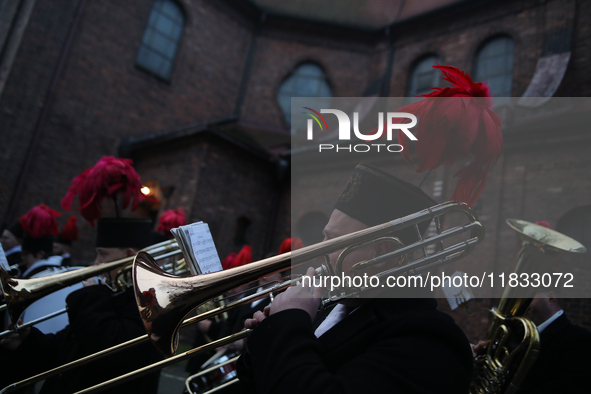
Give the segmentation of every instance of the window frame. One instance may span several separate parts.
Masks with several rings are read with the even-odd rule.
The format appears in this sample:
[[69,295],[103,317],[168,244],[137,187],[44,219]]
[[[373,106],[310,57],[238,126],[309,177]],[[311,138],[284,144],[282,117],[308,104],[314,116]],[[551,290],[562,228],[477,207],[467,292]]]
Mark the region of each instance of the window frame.
[[441,58],[438,54],[434,53],[428,53],[430,54],[425,54],[416,59],[412,64],[409,71],[408,78],[408,82],[405,94],[407,98],[414,98],[417,96],[431,92],[430,88],[434,87],[438,87],[440,82],[439,74],[438,70],[431,67],[431,72],[434,76],[433,81],[435,83],[425,90],[421,90],[415,93],[411,91],[413,84],[415,73],[420,65],[430,59],[432,58],[436,61],[431,65],[441,64],[442,62]]
[[[486,82],[490,89],[491,87],[489,81],[491,76],[487,76],[484,78],[479,75],[481,67],[482,67],[479,61],[482,53],[488,46],[498,40],[509,40],[512,44],[512,50],[511,69],[510,73],[494,75],[492,77],[496,77],[501,75],[510,76],[510,86],[507,92],[502,92],[502,94],[496,93],[491,89],[491,94],[495,97],[512,97],[512,93],[514,86],[515,54],[515,40],[511,35],[505,34],[496,34],[496,35],[489,37],[480,44],[474,54],[473,67],[473,80],[479,82]],[[508,52],[504,52],[505,55]]]
[[[172,0],[155,0],[147,22],[135,60],[135,66],[140,69],[165,82],[169,83],[172,79],[173,73],[179,52],[187,20],[185,9],[178,1]],[[168,69],[168,74],[164,75],[151,67],[140,59],[140,56],[144,50],[151,54],[155,54],[171,64]],[[148,43],[146,38],[150,32],[153,37],[157,35],[169,40],[168,44],[174,43],[175,47],[170,55],[163,53],[159,48],[155,48],[151,45],[155,38],[151,38],[152,42]],[[167,35],[161,30],[157,28],[157,23],[159,19],[164,17],[174,24],[172,28],[178,31],[178,37]],[[178,13],[175,17],[180,17],[180,22],[171,18],[170,14],[166,14],[164,10],[155,8],[160,4],[164,4],[169,3],[175,6]]]
[[[291,97],[334,97],[333,90],[325,69],[318,62],[312,61],[304,61],[296,65],[287,76],[284,77],[280,83],[276,91],[276,101],[282,114],[283,122],[289,126],[291,123]],[[283,97],[290,97],[289,107],[287,105],[287,110],[283,107],[281,98],[282,94],[281,89],[289,82],[290,78],[297,76],[298,70],[307,65],[311,65],[317,68],[321,74],[317,76],[311,77],[324,83],[330,94],[329,96],[325,95],[317,96],[283,95]],[[317,93],[321,88],[320,84],[317,89]],[[297,93],[294,88],[291,92]],[[296,86],[297,80],[292,84]]]

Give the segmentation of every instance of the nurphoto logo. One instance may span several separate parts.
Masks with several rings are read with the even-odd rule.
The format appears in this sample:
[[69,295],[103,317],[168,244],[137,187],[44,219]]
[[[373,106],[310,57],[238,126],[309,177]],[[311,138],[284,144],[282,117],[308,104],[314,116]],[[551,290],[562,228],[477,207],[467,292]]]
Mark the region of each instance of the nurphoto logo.
[[[417,141],[417,139],[409,129],[415,127],[417,123],[417,119],[415,115],[405,112],[388,112],[386,116],[387,121],[385,127],[383,111],[378,113],[378,126],[374,133],[364,134],[359,130],[359,112],[353,112],[353,133],[356,138],[368,142],[375,141],[382,138],[385,131],[387,141],[393,141],[393,131],[402,131],[410,140]],[[314,120],[321,132],[328,131],[328,126],[323,114],[332,114],[336,116],[338,123],[338,137],[339,141],[351,141],[351,122],[349,116],[343,111],[336,109],[320,109],[320,112],[308,107],[303,108],[312,112],[303,112],[311,117],[307,122],[307,140],[313,140],[314,134]],[[401,144],[372,143],[368,144],[333,144],[323,143],[319,145],[319,152],[327,151],[368,152],[373,150],[380,152],[381,150],[396,153],[402,152],[403,148]]]

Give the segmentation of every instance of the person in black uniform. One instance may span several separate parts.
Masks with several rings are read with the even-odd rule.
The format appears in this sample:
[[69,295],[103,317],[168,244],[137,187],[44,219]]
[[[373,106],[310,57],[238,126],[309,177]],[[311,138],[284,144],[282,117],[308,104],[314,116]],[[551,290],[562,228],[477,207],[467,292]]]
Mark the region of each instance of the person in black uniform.
[[[88,279],[83,288],[73,292],[67,298],[69,324],[65,329],[55,334],[43,334],[34,327],[2,340],[0,348],[0,367],[3,371],[0,381],[2,387],[22,379],[145,334],[144,328],[136,305],[133,289],[130,287],[116,294],[106,285],[98,284],[96,280]],[[159,360],[160,356],[154,347],[148,342],[90,363],[50,378],[43,385],[40,393],[51,393],[62,394],[75,392]],[[151,222],[149,220],[124,218],[125,219],[102,219],[98,221],[97,236],[97,256],[95,264],[111,261],[133,255],[137,249],[146,246],[146,241],[150,239]],[[159,376],[158,372],[132,380],[108,390],[109,393],[157,393]]]
[[[467,393],[472,371],[472,358],[469,341],[449,316],[436,310],[437,304],[433,298],[377,298],[351,299],[337,305],[319,326],[315,317],[320,301],[321,289],[315,287],[312,298],[297,297],[310,292],[309,288],[299,286],[290,288],[275,298],[271,306],[245,322],[245,328],[255,328],[246,343],[246,351],[238,362],[238,374],[243,390],[260,393],[368,393]],[[360,230],[419,211],[435,204],[433,200],[417,187],[369,165],[360,164],[355,169],[324,230],[326,240]],[[381,243],[359,251],[343,264],[343,273],[349,274],[352,264],[382,253],[387,244]],[[417,240],[416,230],[411,227],[395,234],[407,245]],[[333,254],[330,261],[334,265],[337,254]],[[308,269],[308,275],[312,275],[314,270]]]
[[589,356],[591,352],[591,332],[570,322],[561,307],[555,291],[547,291],[538,293],[532,302],[526,316],[536,324],[540,337],[540,352],[527,376],[519,393],[529,394],[562,393],[576,394],[590,392],[589,373],[591,369],[591,360]]

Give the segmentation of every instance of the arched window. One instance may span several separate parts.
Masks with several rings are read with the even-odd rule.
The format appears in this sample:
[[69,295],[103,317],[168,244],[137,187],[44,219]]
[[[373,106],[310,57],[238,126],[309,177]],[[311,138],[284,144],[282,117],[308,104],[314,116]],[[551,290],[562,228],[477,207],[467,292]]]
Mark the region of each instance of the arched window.
[[167,0],[156,0],[149,19],[148,26],[144,34],[143,40],[135,63],[142,68],[164,79],[169,80],[171,75],[173,63],[177,52],[184,24],[184,15],[179,5],[173,1]]
[[291,123],[291,97],[332,97],[332,92],[328,84],[324,73],[318,65],[311,63],[304,63],[297,67],[291,75],[283,81],[278,91],[278,101],[287,123]]
[[479,51],[476,57],[474,80],[478,82],[482,82],[486,81],[493,96],[498,97],[511,97],[511,92],[513,69],[514,43],[510,37],[499,37],[491,40],[484,44]]
[[591,246],[591,205],[584,206],[574,209],[568,212],[560,218],[557,224],[556,230],[578,241],[590,250]]
[[407,97],[412,97],[432,92],[431,88],[439,86],[439,74],[437,69],[431,67],[441,62],[439,58],[435,56],[430,56],[424,58],[417,63],[416,64],[413,69],[410,76],[410,82],[407,91]]

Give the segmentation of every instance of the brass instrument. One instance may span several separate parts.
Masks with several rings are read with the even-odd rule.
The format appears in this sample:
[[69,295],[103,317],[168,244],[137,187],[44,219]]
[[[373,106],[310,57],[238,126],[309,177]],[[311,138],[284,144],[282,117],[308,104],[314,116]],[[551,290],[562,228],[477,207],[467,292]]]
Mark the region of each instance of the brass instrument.
[[[484,229],[468,208],[457,203],[448,202],[390,222],[277,256],[231,269],[187,278],[177,277],[163,272],[147,253],[139,253],[135,259],[133,271],[135,293],[140,313],[149,336],[157,348],[168,357],[175,353],[178,343],[178,331],[185,316],[196,307],[219,294],[243,284],[252,282],[260,278],[304,263],[314,258],[344,249],[341,253],[348,254],[350,248],[358,249],[359,244],[366,246],[374,242],[378,238],[411,226],[416,227],[420,241],[412,245],[405,246],[395,251],[358,264],[363,267],[375,265],[385,261],[407,255],[418,249],[423,249],[423,256],[402,266],[385,270],[376,276],[416,275],[465,256],[467,252],[484,238]],[[471,223],[441,232],[427,239],[423,239],[418,228],[419,223],[432,220],[452,211],[461,211],[468,216]],[[428,256],[425,248],[431,244],[439,243],[463,232],[470,232],[470,239]],[[346,297],[358,297],[365,289],[356,289],[353,293],[330,295],[329,301],[334,302]],[[323,264],[323,275],[333,275],[329,264]],[[276,288],[271,287],[270,292],[289,287],[293,282],[289,281]]]
[[[290,252],[227,270],[190,277],[180,277],[162,271],[148,253],[138,252],[133,265],[133,276],[135,292],[139,310],[148,334],[75,361],[20,382],[14,383],[1,392],[8,392],[47,378],[95,359],[143,342],[149,338],[163,354],[169,358],[86,389],[77,394],[92,392],[144,375],[191,357],[203,351],[209,350],[248,336],[250,330],[243,331],[174,356],[178,343],[178,332],[180,328],[199,321],[212,318],[221,313],[265,297],[269,294],[282,290],[295,283],[299,279],[289,279],[267,289],[190,318],[183,320],[192,310],[211,299],[236,287],[256,281],[260,278],[304,263],[323,255],[328,263],[328,254],[341,250],[341,257],[360,244],[369,245],[380,237],[413,226],[416,230],[419,241],[411,245],[404,246],[395,251],[361,263],[364,268],[389,260],[422,252],[422,255],[401,265],[386,270],[377,275],[381,277],[393,275],[416,275],[463,258],[479,243],[484,239],[484,229],[470,209],[463,204],[447,202],[389,222]],[[468,224],[441,231],[440,217],[452,212],[459,212],[467,218]],[[358,297],[366,289],[357,289],[348,293],[342,288],[325,301],[334,302],[345,297]],[[437,234],[427,238],[422,237],[418,224],[436,221]],[[443,241],[466,233],[470,234],[468,238],[446,248],[443,247]],[[440,250],[429,255],[428,246],[437,244],[441,246]],[[324,274],[331,273],[330,263],[318,269]]]
[[[470,389],[470,394],[509,394],[518,392],[528,372],[534,363],[540,348],[539,336],[536,325],[528,319],[523,317],[538,290],[536,287],[516,287],[506,286],[498,307],[491,310],[493,317],[486,336],[487,352],[475,358],[475,370]],[[535,272],[540,274],[550,272],[560,256],[569,253],[585,253],[586,249],[582,244],[556,231],[523,220],[507,219],[506,223],[517,232],[521,240],[521,245],[516,258],[513,272],[518,274]]]
[[237,355],[232,357],[228,357],[224,355],[214,365],[203,370],[186,378],[185,383],[185,392],[189,394],[197,394],[193,391],[193,387],[201,383],[202,384],[205,379],[205,383],[209,383],[206,378],[208,374],[215,373],[219,378],[219,375],[225,374],[220,380],[218,385],[215,386],[205,392],[201,392],[201,394],[211,394],[224,388],[236,383],[238,381],[236,377],[236,372],[233,368],[228,371],[228,366],[233,367],[241,355]]
[[[4,294],[6,307],[10,317],[13,322],[17,322],[25,309],[34,302],[43,297],[53,292],[98,275],[103,274],[116,269],[120,269],[119,274],[124,275],[125,267],[130,267],[135,256],[131,256],[126,258],[110,262],[48,276],[29,279],[22,279],[10,278],[9,273],[0,267],[0,285]],[[181,253],[176,242],[171,240],[155,244],[144,249],[147,252],[160,259],[170,257]],[[117,275],[116,281],[121,282],[121,276]]]

